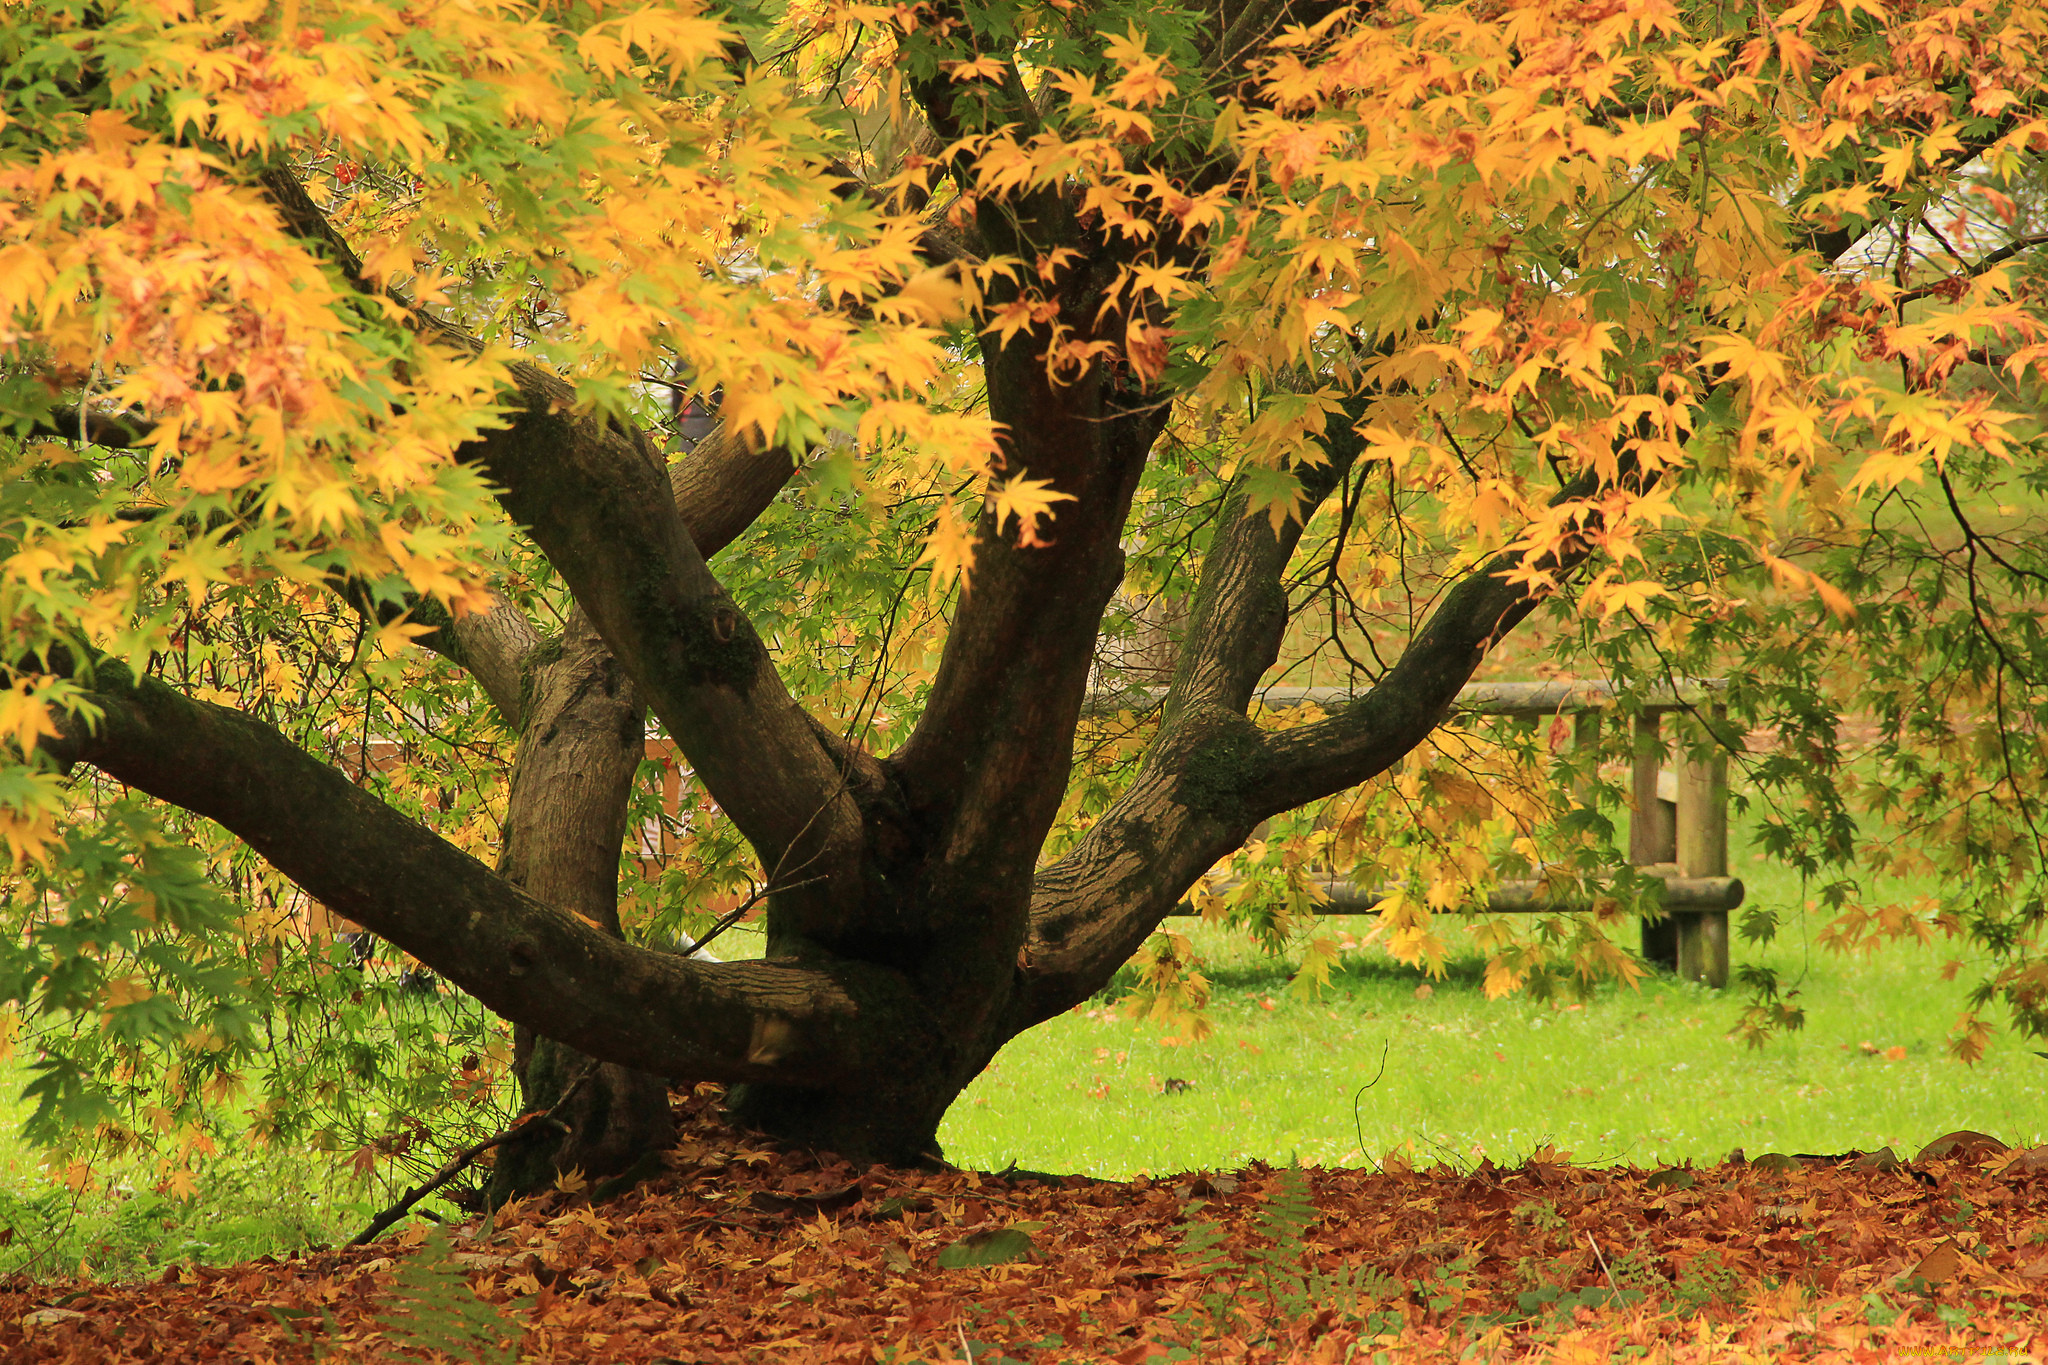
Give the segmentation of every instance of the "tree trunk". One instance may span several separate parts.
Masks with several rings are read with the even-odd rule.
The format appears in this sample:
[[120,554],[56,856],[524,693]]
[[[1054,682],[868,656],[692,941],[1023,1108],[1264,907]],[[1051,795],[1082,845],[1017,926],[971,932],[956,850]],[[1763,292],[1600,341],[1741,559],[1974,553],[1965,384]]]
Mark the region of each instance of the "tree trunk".
[[842,1154],[856,1161],[876,1161],[900,1167],[929,1168],[945,1164],[937,1129],[951,1105],[974,1075],[907,1064],[860,1078],[865,1083],[857,1088],[816,1089],[764,1083],[736,1086],[728,1095],[728,1113],[741,1125],[803,1147]]
[[577,1171],[594,1182],[610,1177],[638,1175],[646,1170],[646,1159],[673,1144],[675,1133],[664,1078],[614,1065],[600,1064],[569,1047],[520,1029],[526,1054],[518,1071],[524,1112],[551,1110],[571,1085],[576,1091],[548,1125],[500,1148],[487,1195],[491,1204],[552,1187],[558,1175]]
[[[529,653],[521,668],[523,729],[513,771],[499,872],[537,899],[579,916],[618,937],[617,886],[631,784],[644,751],[644,714],[633,686],[582,612],[574,612],[559,642],[548,642]],[[597,1065],[581,1053],[522,1027],[515,1029],[515,1072],[520,1083],[524,1113],[553,1109],[572,1085],[576,1090],[550,1125],[500,1151],[489,1192],[492,1203],[547,1187],[562,1173],[576,1171],[593,1180],[622,1174],[674,1140],[665,1078],[615,1065]]]

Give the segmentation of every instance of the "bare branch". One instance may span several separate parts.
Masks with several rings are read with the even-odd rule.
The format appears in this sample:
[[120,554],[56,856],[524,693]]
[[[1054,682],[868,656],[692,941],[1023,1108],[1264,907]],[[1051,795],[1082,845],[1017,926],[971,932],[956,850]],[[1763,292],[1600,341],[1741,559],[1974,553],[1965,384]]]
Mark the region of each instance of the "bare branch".
[[154,424],[132,412],[104,412],[77,405],[54,407],[45,418],[33,422],[26,434],[30,436],[82,441],[110,449],[125,450],[138,448],[147,441]]
[[344,1245],[350,1247],[365,1245],[401,1219],[418,1203],[444,1186],[485,1153],[510,1141],[531,1136],[537,1128],[565,1128],[558,1116],[597,1071],[599,1063],[591,1059],[548,1110],[522,1114],[498,1133],[464,1149],[448,1160],[433,1176],[408,1190],[399,1200],[380,1213],[360,1232]]

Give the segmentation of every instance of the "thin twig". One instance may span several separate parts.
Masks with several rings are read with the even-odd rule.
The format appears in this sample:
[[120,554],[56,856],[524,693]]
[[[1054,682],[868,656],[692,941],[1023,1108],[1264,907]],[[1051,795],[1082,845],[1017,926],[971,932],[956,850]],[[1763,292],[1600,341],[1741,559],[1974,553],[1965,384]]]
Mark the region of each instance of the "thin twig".
[[1932,284],[1903,291],[1893,301],[1900,305],[1938,294],[1943,288],[1974,280],[1991,269],[2033,248],[2048,244],[2048,234],[2038,234],[2017,240],[1988,254],[1975,265],[1951,274]]
[[1358,1150],[1365,1159],[1372,1162],[1377,1170],[1381,1165],[1365,1152],[1362,1131],[1362,1122],[1359,1109],[1363,1094],[1378,1083],[1383,1076],[1390,1043],[1390,1039],[1383,1041],[1383,1051],[1378,1070],[1373,1078],[1358,1089],[1354,1096],[1354,1122],[1358,1143]]
[[801,880],[781,887],[765,884],[752,894],[736,908],[720,918],[702,938],[693,939],[689,952],[694,953],[703,949],[716,938],[743,918],[762,900],[772,894],[783,893],[801,886],[825,880],[825,876],[821,875]]
[[1620,1297],[1618,1286],[1607,1263],[1591,1233],[1587,1232],[1586,1237],[1608,1281],[1611,1292],[1617,1301]]
[[594,1073],[599,1063],[594,1059],[589,1061],[549,1109],[543,1113],[522,1115],[503,1131],[462,1151],[452,1158],[429,1180],[411,1190],[396,1203],[378,1215],[365,1229],[345,1245],[352,1247],[368,1243],[406,1215],[414,1205],[446,1184],[485,1152],[533,1131],[536,1127],[550,1125],[571,1131],[556,1117]]

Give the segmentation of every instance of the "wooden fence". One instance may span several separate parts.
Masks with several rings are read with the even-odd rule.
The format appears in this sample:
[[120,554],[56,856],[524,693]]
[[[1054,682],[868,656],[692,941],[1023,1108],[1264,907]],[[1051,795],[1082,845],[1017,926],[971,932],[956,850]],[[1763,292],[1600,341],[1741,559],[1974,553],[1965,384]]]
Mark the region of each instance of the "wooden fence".
[[[1634,724],[1629,861],[1637,873],[1662,880],[1666,917],[1643,925],[1643,953],[1648,960],[1716,988],[1725,986],[1729,975],[1728,912],[1743,903],[1744,884],[1728,874],[1728,756],[1720,750],[1695,763],[1674,746],[1675,770],[1665,768],[1665,716],[1701,713],[1720,718],[1724,709],[1713,699],[1726,685],[1722,680],[1705,680],[1651,693]],[[1606,711],[1614,705],[1615,688],[1603,682],[1475,683],[1461,690],[1456,708],[1459,713],[1528,719],[1572,715],[1574,746],[1597,744]],[[1503,881],[1488,895],[1488,912],[1529,913],[1591,909],[1590,899],[1556,898],[1537,880]],[[1333,878],[1324,885],[1330,899],[1325,914],[1373,914],[1383,900],[1380,891]],[[1262,692],[1258,701],[1269,710],[1311,704],[1329,708],[1352,696],[1339,688],[1275,688]],[[1214,888],[1226,894],[1236,883],[1225,881]],[[1176,913],[1195,913],[1185,902]]]

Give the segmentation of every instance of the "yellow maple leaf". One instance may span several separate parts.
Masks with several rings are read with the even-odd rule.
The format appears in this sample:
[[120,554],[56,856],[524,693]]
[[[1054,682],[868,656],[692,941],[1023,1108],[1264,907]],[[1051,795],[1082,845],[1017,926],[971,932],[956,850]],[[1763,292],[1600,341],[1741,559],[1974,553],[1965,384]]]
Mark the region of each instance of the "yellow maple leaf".
[[130,974],[107,982],[106,1003],[112,1008],[118,1008],[150,998],[156,993],[146,985]]
[[1001,81],[1005,68],[1005,62],[995,55],[984,55],[974,60],[951,63],[945,67],[949,79],[956,83],[983,80]]
[[1454,325],[1454,329],[1464,335],[1463,348],[1468,353],[1475,352],[1494,339],[1505,318],[1501,312],[1488,308],[1469,309]]
[[1856,613],[1854,603],[1848,596],[1819,576],[1810,574],[1809,578],[1815,590],[1827,608],[1838,618],[1845,621],[1854,619]]
[[1668,595],[1667,591],[1662,585],[1650,580],[1617,581],[1614,570],[1609,570],[1588,587],[1587,599],[1599,607],[1602,619],[1606,620],[1619,613],[1638,614],[1652,599]]
[[45,696],[39,690],[52,680],[38,677],[21,680],[5,692],[0,692],[0,738],[11,739],[25,756],[32,752],[39,738],[46,735],[54,737],[59,734]]
[[1038,536],[1039,521],[1051,519],[1053,503],[1076,500],[1074,495],[1053,489],[1051,479],[1031,480],[1021,470],[1015,477],[990,489],[987,507],[995,514],[997,534],[1004,534],[1013,515],[1019,523],[1019,546],[1037,547],[1049,544]]
[[1915,144],[1910,143],[1885,149],[1878,156],[1881,182],[1890,187],[1897,188],[1903,185],[1914,164],[1916,152]]
[[944,591],[957,577],[964,591],[969,585],[975,557],[975,545],[972,531],[950,505],[941,508],[930,532],[926,535],[918,563],[931,565],[929,591],[935,595]]

